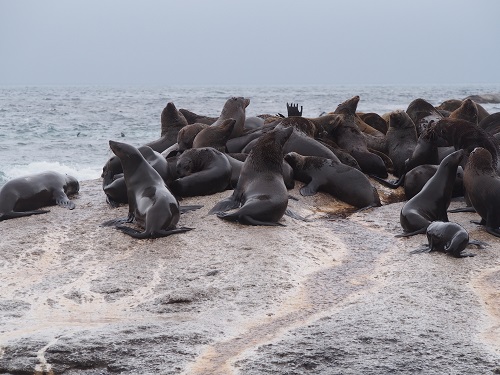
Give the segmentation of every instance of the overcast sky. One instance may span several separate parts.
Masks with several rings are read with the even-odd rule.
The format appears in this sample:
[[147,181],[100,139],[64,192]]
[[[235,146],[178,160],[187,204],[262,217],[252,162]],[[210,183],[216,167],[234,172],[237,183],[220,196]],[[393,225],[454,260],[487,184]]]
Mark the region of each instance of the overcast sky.
[[167,85],[360,84],[439,84],[500,83],[500,0],[417,0],[373,0],[359,1],[309,0],[305,1],[283,0],[136,0],[0,0],[0,85]]

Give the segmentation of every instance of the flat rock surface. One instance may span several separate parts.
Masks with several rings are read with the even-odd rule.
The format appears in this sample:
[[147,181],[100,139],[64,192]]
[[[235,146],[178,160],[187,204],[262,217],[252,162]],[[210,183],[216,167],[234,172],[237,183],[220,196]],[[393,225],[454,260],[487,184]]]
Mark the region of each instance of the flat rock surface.
[[[354,213],[345,205],[324,194],[302,198],[296,188],[289,193],[300,200],[289,200],[293,211],[310,219],[307,223],[284,216],[283,227],[255,227],[226,222],[206,213],[231,191],[183,200],[181,204],[202,204],[204,208],[182,214],[179,225],[196,229],[156,240],[136,240],[115,229],[99,225],[106,220],[126,216],[127,206],[113,209],[106,205],[100,179],[81,183],[80,194],[72,198],[77,206],[73,211],[54,206],[50,213],[1,222],[0,283],[0,374],[353,374],[491,374],[500,373],[500,241],[469,221],[479,217],[472,213],[449,214],[450,220],[465,226],[472,238],[489,243],[485,249],[469,249],[476,257],[457,259],[441,253],[409,254],[427,240],[424,234],[402,239],[393,236],[401,232],[398,215],[402,206],[400,190],[390,192],[380,189],[384,206]],[[463,203],[455,200],[449,208],[461,207]]]

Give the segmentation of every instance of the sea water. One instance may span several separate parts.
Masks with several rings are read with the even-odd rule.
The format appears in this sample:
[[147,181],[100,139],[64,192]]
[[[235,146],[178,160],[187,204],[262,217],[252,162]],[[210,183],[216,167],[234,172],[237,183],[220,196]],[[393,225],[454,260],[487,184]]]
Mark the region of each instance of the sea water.
[[[183,108],[208,116],[218,116],[226,100],[233,96],[243,96],[251,99],[247,110],[247,116],[282,113],[286,116],[286,103],[297,103],[303,106],[303,116],[313,117],[335,110],[338,104],[355,95],[361,96],[357,111],[383,113],[399,109],[405,109],[413,99],[422,98],[437,106],[446,99],[462,99],[468,95],[500,92],[500,85],[488,85],[423,86],[392,86],[388,85],[352,86],[240,86],[102,87],[84,86],[74,87],[0,87],[0,186],[12,178],[47,170],[53,170],[70,174],[81,180],[99,178],[104,164],[111,155],[108,140],[116,140],[138,146],[160,137],[160,113],[168,102],[173,102],[178,109]],[[500,112],[500,104],[483,104],[488,113]]]

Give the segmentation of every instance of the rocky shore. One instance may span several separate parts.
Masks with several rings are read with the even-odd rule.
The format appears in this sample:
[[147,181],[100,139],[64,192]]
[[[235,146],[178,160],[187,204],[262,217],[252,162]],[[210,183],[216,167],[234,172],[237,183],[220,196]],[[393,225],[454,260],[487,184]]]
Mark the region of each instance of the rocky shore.
[[[300,200],[290,200],[289,207],[311,221],[305,222],[285,217],[281,220],[285,227],[254,227],[225,222],[206,213],[230,192],[182,200],[181,204],[202,204],[204,208],[183,214],[179,225],[196,228],[190,232],[153,240],[136,240],[100,223],[127,214],[127,207],[108,208],[98,180],[83,181],[73,212],[54,205],[50,213],[1,222],[0,374],[385,374],[389,373],[408,374],[500,374],[500,240],[486,233],[482,228],[469,222],[479,216],[469,213],[450,214],[450,219],[464,226],[472,238],[489,243],[484,250],[469,249],[476,257],[457,259],[441,253],[409,254],[427,240],[424,234],[404,239],[393,237],[401,231],[398,214],[403,204],[401,191],[381,191],[382,207],[349,214],[347,206],[324,194],[301,198],[297,188],[289,193]],[[450,208],[460,207],[464,203],[454,200]]]

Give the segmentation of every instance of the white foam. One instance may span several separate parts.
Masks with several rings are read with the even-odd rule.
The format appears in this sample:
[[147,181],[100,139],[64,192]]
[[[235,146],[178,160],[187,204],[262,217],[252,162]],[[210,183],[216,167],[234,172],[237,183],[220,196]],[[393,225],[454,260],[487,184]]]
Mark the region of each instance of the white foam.
[[47,171],[54,171],[70,175],[76,178],[80,181],[95,179],[99,178],[102,171],[102,167],[89,167],[71,166],[55,162],[41,161],[39,162],[35,162],[25,165],[19,165],[10,167],[4,170],[6,180]]

